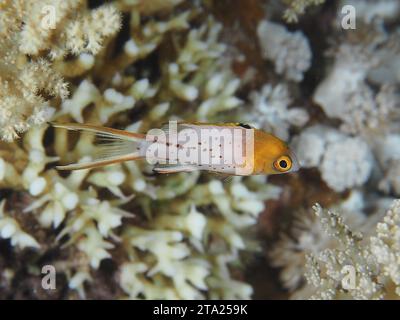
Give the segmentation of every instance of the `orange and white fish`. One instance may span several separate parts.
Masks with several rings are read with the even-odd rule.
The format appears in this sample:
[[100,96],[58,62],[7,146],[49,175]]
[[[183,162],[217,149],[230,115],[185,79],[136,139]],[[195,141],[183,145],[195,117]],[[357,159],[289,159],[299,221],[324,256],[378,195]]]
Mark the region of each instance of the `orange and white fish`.
[[83,132],[94,135],[95,152],[91,157],[91,162],[79,163],[56,167],[60,170],[75,170],[93,168],[132,160],[145,159],[154,166],[154,172],[165,173],[187,172],[199,170],[204,170],[225,175],[237,175],[241,176],[258,175],[268,175],[292,172],[299,169],[299,165],[293,153],[283,141],[272,135],[244,124],[236,123],[211,124],[201,123],[184,123],[170,122],[168,128],[150,130],[148,134],[144,134],[85,124],[68,124],[50,123],[54,127]]

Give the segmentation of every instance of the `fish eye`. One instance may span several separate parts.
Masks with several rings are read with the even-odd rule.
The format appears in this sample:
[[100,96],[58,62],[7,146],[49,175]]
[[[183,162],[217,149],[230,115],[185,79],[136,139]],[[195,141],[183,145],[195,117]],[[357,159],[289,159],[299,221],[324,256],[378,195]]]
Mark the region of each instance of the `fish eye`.
[[287,156],[281,156],[275,161],[274,166],[277,170],[281,172],[285,172],[291,169],[292,165],[292,163],[291,159]]
[[285,160],[280,160],[279,162],[279,166],[282,168],[286,169],[288,165],[287,161]]

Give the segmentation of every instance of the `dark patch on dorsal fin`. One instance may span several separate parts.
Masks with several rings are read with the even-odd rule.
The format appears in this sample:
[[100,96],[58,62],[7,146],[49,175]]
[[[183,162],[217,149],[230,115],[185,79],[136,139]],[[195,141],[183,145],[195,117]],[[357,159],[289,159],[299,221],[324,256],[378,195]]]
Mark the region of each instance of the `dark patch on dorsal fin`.
[[246,129],[252,129],[252,127],[251,126],[247,124],[240,123],[237,125]]

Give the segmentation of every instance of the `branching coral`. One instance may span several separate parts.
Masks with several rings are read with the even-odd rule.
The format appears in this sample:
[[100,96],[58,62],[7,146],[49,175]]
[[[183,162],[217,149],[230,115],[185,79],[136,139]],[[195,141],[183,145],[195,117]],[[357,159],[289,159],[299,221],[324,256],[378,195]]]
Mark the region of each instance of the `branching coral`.
[[[185,44],[180,51],[175,63],[171,63],[166,66],[169,77],[168,85],[170,90],[179,98],[185,101],[197,101],[201,99],[197,112],[197,117],[201,120],[209,119],[215,116],[217,113],[235,108],[241,104],[241,100],[233,95],[240,86],[240,80],[235,78],[231,70],[225,67],[222,59],[217,62],[216,58],[222,55],[226,50],[226,45],[217,41],[222,28],[222,24],[216,23],[213,19],[209,19],[207,24],[204,24],[201,28],[191,30]],[[202,70],[201,76],[197,71]]]
[[[323,181],[335,192],[350,191],[350,198],[324,211],[318,204],[314,208],[316,216],[312,217],[302,211],[295,213],[289,232],[283,233],[268,254],[271,265],[281,268],[281,284],[291,292],[291,299],[398,299],[399,267],[398,229],[399,201],[395,201],[381,223],[376,223],[386,202],[398,195],[398,144],[398,109],[399,103],[397,70],[398,60],[398,30],[388,28],[387,22],[398,16],[398,4],[390,1],[341,1],[338,7],[340,13],[343,4],[355,5],[357,14],[357,28],[351,35],[347,32],[338,31],[329,52],[330,60],[324,60],[327,72],[325,79],[317,85],[313,99],[324,111],[326,123],[337,125],[338,129],[327,125],[317,124],[303,130],[292,142],[304,168],[318,167]],[[384,191],[388,197],[385,201],[380,191]],[[340,20],[335,20],[333,26],[339,25]],[[371,215],[367,218],[363,212],[367,212]],[[362,231],[356,233],[351,230]]]
[[[180,203],[173,213],[163,206],[151,224],[153,230],[146,230],[135,227],[126,227],[122,237],[126,247],[131,257],[132,262],[121,267],[121,286],[132,291],[124,290],[132,297],[143,294],[147,297],[159,298],[167,291],[170,298],[183,298],[187,299],[203,297],[202,291],[209,287],[211,297],[236,298],[247,298],[252,291],[248,286],[230,278],[228,268],[228,263],[237,259],[238,251],[245,248],[245,243],[238,231],[254,223],[254,218],[264,209],[262,199],[275,196],[276,190],[272,189],[264,193],[260,191],[257,195],[251,193],[243,184],[238,181],[231,186],[230,192],[226,192],[219,181],[212,181],[206,184],[200,184],[191,190],[187,200]],[[206,217],[197,207],[212,206],[221,212],[224,217]],[[154,291],[154,280],[148,279],[149,275],[162,282],[165,291]],[[133,264],[142,251],[149,253],[140,265]],[[126,274],[126,268],[133,269],[139,268],[138,273],[135,277]],[[126,277],[132,277],[126,285],[122,282]],[[172,287],[167,284],[170,277],[173,281]],[[217,237],[213,241],[210,237]]]
[[[98,54],[105,40],[116,33],[120,26],[120,16],[112,6],[103,6],[91,11],[85,9],[85,1],[81,0],[57,1],[6,1],[0,2],[1,11],[0,16],[1,25],[0,30],[0,137],[5,140],[10,141],[16,138],[19,133],[24,132],[33,125],[39,125],[50,119],[54,110],[50,105],[55,98],[65,99],[68,95],[67,85],[60,74],[54,67],[54,59],[61,60],[68,54],[78,55],[82,53]],[[80,12],[77,16],[73,14],[78,8]]]
[[397,77],[399,48],[397,44],[399,38],[397,30],[389,34],[381,23],[376,23],[367,37],[365,26],[361,26],[356,32],[354,36],[357,40],[344,38],[341,44],[330,49],[329,54],[334,56],[334,63],[330,68],[325,79],[319,84],[314,93],[314,101],[320,105],[328,117],[340,119],[342,123],[341,128],[345,132],[364,135],[372,132],[383,134],[392,127],[394,122],[399,118],[398,111],[399,98],[398,93],[398,81]]
[[392,192],[396,195],[400,195],[400,177],[399,173],[400,167],[400,135],[393,133],[377,139],[375,143],[375,152],[377,155],[377,159],[380,166],[384,172],[384,176],[379,182],[379,189],[389,194]]
[[[194,299],[200,298],[249,299],[255,291],[246,281],[243,271],[249,256],[261,248],[252,235],[260,214],[267,216],[272,211],[309,202],[308,195],[318,188],[331,209],[343,212],[344,220],[334,213],[315,207],[321,220],[298,209],[290,224],[292,230],[274,244],[268,256],[272,266],[281,268],[281,282],[294,298],[392,297],[398,284],[398,201],[368,243],[352,233],[343,222],[368,233],[379,215],[364,207],[367,189],[370,202],[382,203],[399,193],[398,123],[399,119],[399,37],[396,6],[389,0],[376,2],[358,1],[357,31],[340,32],[337,22],[309,15],[310,20],[290,27],[260,17],[254,20],[254,12],[260,12],[257,1],[251,1],[239,11],[235,0],[227,9],[211,1],[155,0],[122,0],[97,3],[82,0],[2,1],[0,7],[0,138],[11,141],[23,132],[21,140],[8,143],[0,142],[0,194],[2,201],[0,216],[1,249],[13,257],[5,260],[0,252],[0,298],[4,287],[11,287],[25,277],[37,281],[43,262],[56,267],[58,292],[64,298]],[[235,178],[228,182],[204,172],[157,175],[145,161],[132,161],[107,167],[71,172],[61,172],[54,169],[55,162],[62,164],[84,160],[95,151],[93,135],[39,126],[50,119],[54,121],[88,123],[145,133],[171,120],[250,123],[290,142],[296,133],[293,143],[304,168],[318,167],[322,179],[332,190],[321,184],[314,170],[306,170],[268,180],[264,177]],[[282,1],[287,5],[286,20],[293,21],[308,8],[324,1]],[[353,290],[342,290],[342,282],[353,265],[357,280]],[[264,2],[268,17],[276,21],[276,2]],[[336,6],[324,6],[324,18],[337,17]],[[318,32],[332,36],[306,38],[314,32],[309,26],[316,23]],[[331,57],[322,56],[326,44],[330,44]],[[394,12],[380,6],[383,2],[389,3]],[[231,11],[235,13],[233,26],[228,22]],[[230,39],[233,30],[242,34],[235,39]],[[282,188],[272,185],[270,181],[278,181]],[[300,109],[292,101],[307,106]],[[349,196],[345,201],[331,202]],[[363,212],[373,213],[367,219]]]
[[290,126],[296,126],[301,127],[308,121],[309,117],[306,111],[300,108],[287,108],[291,104],[291,100],[287,86],[283,85],[278,85],[274,87],[270,85],[265,85],[261,90],[261,92],[252,92],[250,96],[252,107],[251,112],[247,118],[247,121],[256,127],[273,133],[282,139],[287,140],[289,136],[289,130]]
[[366,142],[358,137],[349,137],[331,128],[317,125],[317,126],[310,127],[303,131],[300,136],[295,138],[293,144],[298,152],[298,156],[303,167],[319,167],[323,180],[334,190],[340,192],[352,187],[363,185],[369,179],[373,166],[373,155],[370,148]]
[[[360,172],[358,186],[364,182],[371,171],[371,156],[367,156],[368,152],[377,159],[385,178],[380,180],[380,189],[389,192],[396,189],[396,175],[397,161],[389,159],[391,152],[381,153],[379,145],[384,144],[387,136],[398,132],[399,106],[398,82],[396,78],[396,68],[386,66],[388,62],[396,64],[396,58],[387,58],[396,52],[400,52],[394,39],[398,39],[397,32],[388,34],[381,23],[376,23],[370,36],[365,37],[362,26],[355,36],[358,41],[346,39],[339,47],[335,49],[334,62],[327,76],[318,86],[314,94],[314,101],[318,103],[329,118],[340,119],[341,123],[339,129],[343,132],[363,141],[357,149],[365,155],[357,154],[364,158],[363,165],[350,170],[348,174],[351,176],[350,172]],[[341,191],[344,186],[336,188],[332,186],[338,183],[328,171],[323,169],[324,163],[320,170],[327,172],[322,176],[328,184],[336,190]],[[339,150],[333,149],[329,155],[331,159],[342,157],[335,155]],[[331,166],[332,161],[324,161],[326,165]],[[344,151],[346,143],[338,148]],[[314,136],[310,141],[321,139]],[[347,188],[353,183],[348,182]],[[306,134],[302,133],[304,140]],[[345,167],[344,163],[339,167]],[[368,170],[367,161],[370,167]],[[337,178],[341,176],[335,174]]]
[[[343,221],[340,215],[333,212],[324,210],[318,205],[314,206],[315,213],[320,219],[325,230],[340,243],[337,249],[325,250],[315,255],[308,256],[306,277],[310,284],[318,288],[312,298],[332,299],[336,298],[343,299],[347,297],[359,299],[386,298],[395,298],[400,296],[399,286],[400,282],[400,274],[398,261],[400,256],[399,240],[400,212],[400,201],[396,200],[386,214],[382,222],[377,224],[375,235],[363,244],[361,235],[353,233]],[[348,283],[345,275],[354,277]]]
[[[315,217],[298,215],[292,227],[291,235],[284,235],[276,244],[270,255],[276,266],[285,268],[280,273],[285,286],[293,292],[292,299],[298,299],[312,298],[317,299],[347,299],[398,298],[399,272],[398,262],[400,251],[398,245],[399,213],[399,200],[394,201],[381,222],[376,224],[374,216],[367,218],[362,212],[363,200],[358,193],[353,193],[350,198],[333,210],[323,210],[319,204],[314,206]],[[363,231],[364,235],[360,232],[356,233],[351,230]],[[304,284],[304,275],[308,282]],[[342,211],[342,215],[335,212]]]
[[[291,223],[290,231],[286,233],[281,233],[279,240],[275,242],[268,254],[273,266],[281,268],[280,275],[281,281],[284,287],[290,291],[293,299],[302,298],[310,292],[310,288],[305,285],[305,263],[309,254],[317,254],[323,250],[337,247],[337,241],[329,237],[325,232],[322,223],[317,217],[306,210],[299,210],[295,215]],[[343,217],[346,222],[354,228],[358,228],[364,224],[366,220],[366,216],[363,212],[364,200],[360,192],[353,191],[350,196],[336,208],[343,213]]]
[[370,175],[372,168],[372,156],[368,145],[362,140],[358,138],[347,138],[342,141],[334,142],[328,145],[321,166],[321,171],[322,177],[333,190],[342,191],[347,188],[361,185],[367,181]]
[[377,58],[372,56],[372,53],[359,46],[342,45],[339,50],[336,57],[336,61],[331,72],[328,76],[318,87],[314,95],[314,100],[319,103],[325,112],[329,117],[341,119],[343,123],[341,127],[343,131],[351,133],[365,133],[366,130],[373,130],[384,127],[390,119],[390,115],[396,112],[396,107],[397,101],[395,86],[383,85],[376,94],[366,83],[368,72],[374,68],[378,63]]
[[398,28],[391,33],[386,35],[385,42],[381,46],[376,49],[374,53],[379,61],[379,65],[369,71],[368,76],[368,80],[375,84],[380,84],[382,85],[387,84],[392,85],[400,83],[400,78],[399,74],[400,66],[400,57],[399,59],[400,47],[399,43],[400,35],[400,29]]
[[283,74],[287,79],[299,82],[303,79],[304,72],[308,70],[311,64],[312,52],[307,39],[302,32],[298,31],[292,33],[286,30],[284,26],[264,20],[258,26],[257,32],[262,50],[263,57],[274,62],[275,70],[278,74]]
[[0,204],[0,237],[4,239],[10,239],[13,246],[17,246],[22,249],[26,247],[36,248],[40,247],[39,243],[31,236],[27,233],[23,231],[16,220],[11,217],[7,216],[4,211],[5,205],[4,199]]
[[321,82],[314,94],[314,99],[324,110],[329,117],[336,117],[342,119],[346,118],[349,112],[350,108],[346,101],[352,93],[356,91],[367,77],[368,70],[374,66],[377,62],[368,51],[359,45],[353,46],[345,44],[341,46],[336,54],[335,64],[325,80]]
[[[85,10],[85,1],[81,0],[71,0],[69,1],[58,2],[46,1],[24,2],[22,10],[23,21],[24,24],[21,31],[19,49],[22,53],[34,56],[45,50],[50,50],[50,56],[55,59],[59,59],[69,53],[77,55],[86,52],[86,53],[97,54],[100,50],[105,39],[115,34],[120,29],[120,18],[118,12],[111,6],[102,6],[94,10]],[[78,14],[73,15],[74,11],[78,11]],[[48,14],[43,17],[44,13]]]

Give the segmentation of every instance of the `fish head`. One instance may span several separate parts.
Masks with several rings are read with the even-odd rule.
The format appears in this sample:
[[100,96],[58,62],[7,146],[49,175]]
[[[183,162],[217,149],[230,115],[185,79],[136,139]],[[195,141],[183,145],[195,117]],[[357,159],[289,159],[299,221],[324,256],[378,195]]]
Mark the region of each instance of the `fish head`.
[[[294,172],[300,169],[299,162],[295,154],[288,146],[285,142],[278,138],[272,135],[268,134],[263,136],[263,142],[258,144],[258,151],[256,148],[255,152],[256,156],[261,164],[260,173],[268,175],[276,174],[280,174]],[[257,149],[257,142],[256,147]]]

